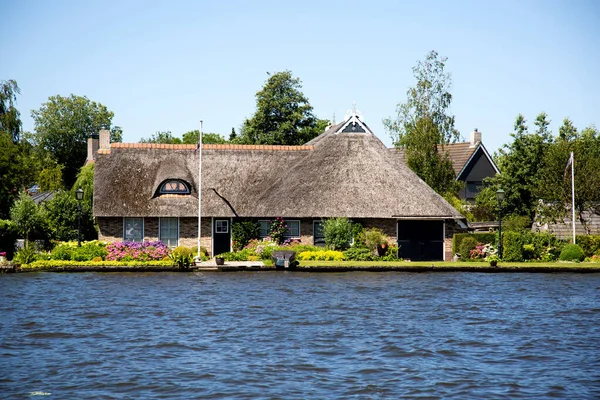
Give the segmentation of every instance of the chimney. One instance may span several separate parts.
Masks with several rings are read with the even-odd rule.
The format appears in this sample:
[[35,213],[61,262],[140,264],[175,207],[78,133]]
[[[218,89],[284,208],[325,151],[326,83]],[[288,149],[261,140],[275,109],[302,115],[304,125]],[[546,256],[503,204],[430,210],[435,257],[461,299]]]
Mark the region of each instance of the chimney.
[[99,135],[99,149],[110,149],[110,131],[105,128],[100,130]]
[[99,145],[99,135],[97,134],[90,134],[87,141],[87,158],[85,164],[86,165],[92,162],[94,162],[98,151]]
[[480,133],[476,127],[473,132],[471,134],[470,143],[470,147],[474,147],[479,143],[481,142],[482,136],[481,131]]

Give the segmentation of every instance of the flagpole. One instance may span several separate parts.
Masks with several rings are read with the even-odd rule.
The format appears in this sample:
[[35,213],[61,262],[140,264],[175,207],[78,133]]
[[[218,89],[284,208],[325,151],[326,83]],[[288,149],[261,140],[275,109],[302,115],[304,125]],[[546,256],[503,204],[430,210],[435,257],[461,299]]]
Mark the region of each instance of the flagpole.
[[198,233],[197,246],[198,248],[197,253],[197,262],[201,261],[201,210],[202,188],[202,125],[203,121],[200,119],[200,125],[198,145],[199,156],[198,169]]
[[574,165],[575,161],[574,158],[574,154],[575,153],[571,152],[571,166],[572,172],[571,170],[572,180],[572,228],[573,244],[576,244],[576,238],[575,219],[575,195],[574,174]]

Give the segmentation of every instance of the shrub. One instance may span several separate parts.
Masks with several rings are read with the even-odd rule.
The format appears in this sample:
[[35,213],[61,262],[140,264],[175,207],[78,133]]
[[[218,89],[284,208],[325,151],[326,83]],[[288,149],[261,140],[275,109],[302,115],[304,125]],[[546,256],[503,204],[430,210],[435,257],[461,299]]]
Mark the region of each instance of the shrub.
[[381,229],[375,228],[371,228],[364,231],[365,243],[368,249],[373,250],[371,251],[376,251],[378,247],[384,244],[387,245],[388,243],[387,238]]
[[251,255],[249,250],[245,249],[239,252],[229,252],[220,254],[215,256],[217,258],[222,258],[226,261],[248,261],[248,256]]
[[71,260],[76,261],[89,261],[97,257],[104,258],[108,255],[108,251],[105,248],[104,244],[97,241],[94,241],[85,243],[80,247],[75,247],[72,253]]
[[576,242],[582,249],[586,257],[592,257],[600,251],[600,235],[576,235]]
[[252,221],[237,221],[232,223],[232,246],[234,251],[239,251],[245,247],[250,241],[259,237],[260,231],[260,224],[256,222]]
[[467,259],[471,257],[471,250],[475,249],[478,243],[476,239],[475,238],[471,236],[466,236],[468,237],[464,237],[460,243],[459,248],[459,252],[463,259]]
[[579,245],[575,244],[566,244],[562,250],[559,257],[561,261],[579,261],[577,262],[583,261],[585,257],[584,253],[582,249]]
[[345,260],[358,261],[372,261],[376,258],[375,254],[371,250],[367,248],[363,248],[351,247],[343,252]]
[[350,243],[352,239],[352,225],[349,219],[345,217],[329,218],[323,222],[323,230],[327,247],[334,250],[344,250],[350,247]]
[[502,261],[515,262],[523,261],[523,239],[521,234],[514,232],[507,232],[502,235],[503,250],[502,255]]
[[398,256],[398,252],[399,248],[397,246],[391,245],[388,249],[387,253],[383,256],[376,258],[376,260],[385,261],[396,261],[401,259]]
[[32,245],[26,245],[26,246],[18,250],[14,258],[15,261],[20,264],[29,264],[35,261],[36,261],[36,251],[34,246]]
[[475,260],[485,260],[489,256],[497,254],[497,251],[493,245],[489,244],[477,243],[474,249],[470,250],[469,257]]
[[322,250],[318,251],[308,251],[298,254],[298,260],[308,260],[329,261],[339,261],[344,260],[344,255],[341,251],[327,250]]
[[282,217],[277,217],[276,219],[270,222],[270,226],[269,235],[273,241],[274,241],[278,244],[282,244],[285,238],[285,234],[287,230],[287,225]]
[[12,260],[14,253],[14,248],[15,242],[18,236],[16,227],[12,221],[8,220],[0,220],[0,251],[5,252],[8,260]]
[[62,243],[58,245],[52,250],[51,254],[51,258],[54,260],[63,260],[67,261],[72,259],[72,255],[73,253],[74,247],[73,247],[67,243]]
[[353,221],[352,226],[352,234],[353,242],[352,247],[360,248],[364,248],[366,247],[365,240],[365,230],[362,224]]
[[192,264],[193,260],[193,254],[192,249],[184,246],[178,246],[173,250],[169,256],[171,260],[174,264],[179,266],[180,268],[184,268],[188,267]]
[[137,242],[118,242],[112,243],[106,246],[108,253],[105,259],[112,261],[131,261],[135,260],[139,261],[160,260],[169,255],[169,250],[166,245],[159,241],[154,242],[145,242],[141,243]]
[[[461,250],[460,246],[462,242],[465,238],[470,237],[475,239],[475,243],[479,243],[497,245],[497,233],[460,233],[453,236],[453,254],[460,253],[464,257],[468,257],[469,253],[463,254]],[[471,247],[470,250],[475,247]]]
[[103,261],[101,257],[95,257],[90,261],[95,262],[101,262]]

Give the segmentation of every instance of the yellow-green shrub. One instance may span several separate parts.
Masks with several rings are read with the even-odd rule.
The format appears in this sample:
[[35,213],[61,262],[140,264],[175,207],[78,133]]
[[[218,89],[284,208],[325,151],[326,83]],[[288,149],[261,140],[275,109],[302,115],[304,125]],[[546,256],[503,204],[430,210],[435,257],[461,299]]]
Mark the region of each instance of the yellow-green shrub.
[[321,251],[306,251],[301,253],[297,256],[299,260],[304,260],[331,261],[339,261],[344,260],[344,256],[342,252],[338,251],[330,250],[323,250]]

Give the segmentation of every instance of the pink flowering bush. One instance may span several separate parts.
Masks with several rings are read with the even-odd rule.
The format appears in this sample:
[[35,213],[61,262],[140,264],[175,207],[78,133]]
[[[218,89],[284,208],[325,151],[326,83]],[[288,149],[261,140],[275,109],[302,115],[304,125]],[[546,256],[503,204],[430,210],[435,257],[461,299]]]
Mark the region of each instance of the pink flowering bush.
[[493,245],[489,244],[477,243],[475,249],[470,250],[470,258],[474,260],[485,260],[489,256],[496,255],[497,251]]
[[170,252],[167,246],[159,241],[138,243],[140,242],[117,242],[109,244],[106,247],[108,254],[105,259],[111,261],[140,261],[161,260],[168,256]]

